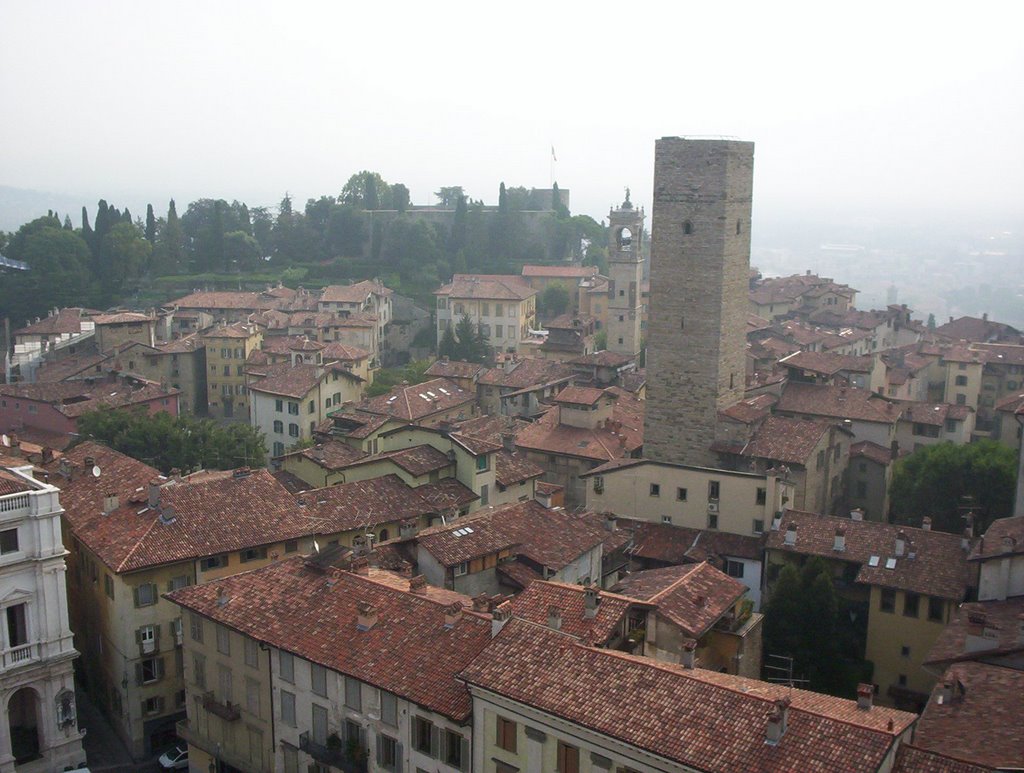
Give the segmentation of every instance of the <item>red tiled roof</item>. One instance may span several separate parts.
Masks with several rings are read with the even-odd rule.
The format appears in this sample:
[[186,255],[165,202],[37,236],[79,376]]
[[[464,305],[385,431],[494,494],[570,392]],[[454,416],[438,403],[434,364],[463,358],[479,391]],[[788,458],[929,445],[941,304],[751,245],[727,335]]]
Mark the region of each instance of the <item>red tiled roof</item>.
[[777,398],[773,395],[765,393],[754,397],[743,399],[721,411],[720,415],[746,424],[755,423],[768,415]]
[[867,373],[871,371],[873,359],[869,356],[864,357],[843,355],[827,352],[816,352],[798,351],[783,358],[778,362],[786,367],[817,374],[831,376],[844,371]]
[[445,566],[455,566],[463,562],[516,546],[516,552],[543,566],[557,570],[603,543],[607,535],[602,518],[590,513],[573,514],[562,510],[550,510],[531,500],[476,513],[445,526],[437,526],[421,531],[417,536],[418,544]]
[[326,377],[333,372],[345,374],[353,379],[361,381],[359,377],[340,367],[335,368],[319,366],[311,364],[293,365],[289,363],[281,363],[279,370],[273,370],[274,366],[260,370],[250,369],[249,374],[255,376],[265,372],[267,375],[257,380],[251,380],[248,387],[250,391],[303,399]]
[[[709,773],[735,773],[739,771],[800,771],[804,773],[859,773],[880,768],[893,748],[897,737],[912,725],[916,715],[875,706],[869,712],[857,708],[856,702],[700,669],[689,669],[607,650],[586,647],[567,635],[513,618],[461,675],[466,682],[670,760]],[[779,699],[790,699],[786,731],[775,745],[766,743],[766,718]]]
[[572,368],[560,362],[535,358],[522,358],[511,363],[504,368],[494,368],[486,370],[478,379],[478,383],[487,386],[496,386],[521,389],[567,380],[575,375]]
[[451,510],[459,510],[481,498],[470,489],[455,478],[443,478],[437,482],[424,484],[416,489],[417,493],[437,512],[447,512]]
[[[950,666],[932,692],[932,696],[918,722],[914,737],[915,746],[971,762],[998,768],[1024,768],[1024,745],[1021,732],[1021,718],[1024,714],[1024,671],[977,662],[966,662]],[[955,694],[952,700],[939,702],[944,682],[952,682]]]
[[[21,477],[12,473],[7,470],[0,467],[0,496],[5,496],[11,494],[20,493],[33,490],[33,486]],[[28,464],[27,460],[17,458],[18,466]]]
[[536,295],[536,291],[520,276],[512,275],[495,275],[455,274],[451,283],[443,286],[433,294],[459,299],[505,300],[520,301]]
[[901,420],[942,427],[947,419],[962,421],[966,419],[974,410],[968,406],[945,403],[936,403],[913,401],[896,401],[897,406],[902,410]]
[[176,397],[181,391],[173,388],[164,389],[159,383],[133,378],[114,382],[103,380],[92,383],[82,380],[39,383],[21,383],[0,385],[0,395],[49,404],[63,415],[74,418],[101,408],[119,408],[165,398]]
[[542,574],[522,561],[515,559],[499,563],[496,569],[497,574],[509,585],[523,589],[529,587],[531,583],[543,579]]
[[355,407],[359,411],[385,415],[408,421],[415,421],[462,406],[469,406],[475,402],[475,395],[463,390],[447,379],[439,378],[414,385],[398,385],[385,394],[365,399]]
[[368,457],[367,453],[350,445],[334,439],[328,439],[311,447],[305,448],[282,455],[282,459],[287,457],[299,455],[311,461],[326,470],[336,470],[344,468],[353,462]]
[[871,441],[861,441],[850,446],[850,455],[851,459],[862,456],[881,465],[887,465],[891,463],[892,459],[892,454],[891,449],[881,446]]
[[[1013,653],[1024,652],[1024,644],[1019,635],[1021,623],[1024,618],[1024,595],[1000,601],[969,602],[961,605],[935,641],[925,660],[926,664],[950,663],[963,660],[982,660]],[[971,637],[971,646],[968,645],[971,622],[983,631]],[[978,646],[979,635],[985,646]]]
[[814,416],[875,422],[890,423],[897,420],[900,412],[895,404],[867,390],[854,387],[809,384],[797,382],[789,382],[785,386],[776,406],[777,411],[785,413],[796,413]]
[[972,561],[983,560],[999,556],[1007,556],[1024,554],[1024,516],[1016,516],[997,519],[992,522],[981,539],[974,545],[970,555]]
[[[470,695],[455,677],[490,643],[490,621],[469,612],[462,613],[452,626],[446,625],[446,605],[424,595],[401,591],[384,582],[330,567],[319,569],[307,566],[302,558],[293,558],[256,570],[169,593],[169,600],[253,638],[392,693],[461,723],[471,715]],[[358,629],[359,604],[368,603],[376,609],[377,621],[368,631]]]
[[897,753],[896,761],[891,773],[991,773],[993,768],[959,760],[931,751],[917,748],[907,743],[902,743]]
[[201,332],[200,335],[203,339],[212,338],[248,339],[255,334],[255,328],[251,324],[238,322],[238,323],[216,325]]
[[[59,474],[60,464],[48,465],[52,480],[60,488],[66,521],[74,534],[114,572],[121,573],[262,545],[306,534],[297,518],[297,509],[285,489],[265,470],[257,470],[243,477],[217,476],[207,480],[179,482],[160,480],[160,510],[148,509],[148,487],[151,480],[159,478],[156,469],[96,443],[86,441],[67,452],[66,458],[73,467],[82,470],[86,456],[102,471],[99,477],[83,472],[68,480]],[[104,516],[103,499],[109,491],[118,495],[119,507]]]
[[573,365],[607,367],[618,368],[635,362],[637,358],[630,356],[606,350],[603,350],[569,360],[569,364]]
[[964,316],[939,326],[934,330],[936,334],[956,340],[965,340],[979,342],[986,342],[1003,338],[1015,338],[1020,336],[1021,332],[1009,325],[975,317]]
[[425,375],[444,378],[474,378],[488,369],[483,364],[461,361],[438,359],[425,371]]
[[502,434],[508,433],[515,434],[529,424],[523,420],[505,416],[491,416],[487,415],[473,418],[459,423],[457,430],[452,436],[462,443],[477,446],[476,441],[481,441],[487,446],[479,448],[480,452],[486,452],[493,448],[498,451],[495,456],[496,482],[507,487],[528,479],[538,477],[545,472],[542,468],[527,459],[525,455],[518,452],[510,453],[503,450]]
[[102,373],[112,369],[115,350],[102,353],[83,353],[52,361],[45,361],[36,369],[35,382],[59,382],[83,374],[89,374],[102,377]]
[[257,292],[246,292],[236,291],[218,292],[203,291],[192,293],[168,302],[167,306],[185,309],[213,309],[256,310],[277,308],[279,301],[273,298],[269,298]]
[[[968,564],[966,551],[961,548],[961,536],[931,530],[789,510],[785,513],[778,530],[768,531],[766,549],[805,555],[814,555],[860,564],[857,582],[904,590],[959,601],[963,599],[968,588],[977,586],[977,569]],[[797,525],[796,545],[786,546],[783,540],[790,524]],[[836,529],[845,529],[845,550],[834,551]],[[905,535],[904,556],[895,556],[897,535],[901,532]],[[869,566],[872,556],[877,556],[876,567]],[[894,563],[894,569],[886,568],[890,558]]]
[[598,274],[598,267],[594,266],[556,265],[535,265],[527,264],[522,267],[522,275],[526,277],[541,277],[575,279],[592,277]]
[[733,534],[714,530],[701,530],[673,525],[626,519],[619,519],[620,528],[633,531],[633,546],[628,550],[632,556],[661,563],[677,564],[729,557],[761,560],[764,539],[760,537]]
[[995,410],[1002,411],[1006,411],[1010,413],[1016,413],[1024,404],[1024,393],[1017,393],[1005,396],[996,403]]
[[511,600],[512,616],[541,625],[548,625],[548,612],[551,606],[558,607],[561,613],[561,631],[577,638],[592,637],[591,641],[598,644],[604,643],[617,634],[628,611],[636,602],[632,599],[616,593],[595,589],[598,601],[594,617],[586,617],[586,587],[537,579],[526,586],[524,591]]
[[101,312],[78,307],[61,308],[56,315],[52,314],[34,323],[13,331],[13,336],[74,334],[81,332],[81,321]]
[[142,313],[130,312],[120,312],[109,314],[101,314],[93,316],[93,320],[97,325],[112,324],[118,324],[148,322],[154,322],[155,318]]
[[567,425],[560,422],[560,407],[551,408],[539,419],[517,433],[516,443],[519,448],[551,454],[574,456],[602,462],[631,455],[643,445],[643,414],[644,402],[634,395],[622,391],[612,410],[612,419],[602,427],[591,429]]
[[370,280],[366,280],[348,285],[329,285],[324,288],[319,300],[323,302],[359,303],[365,301],[368,296],[372,294],[383,296],[389,296],[394,292],[381,284]]
[[591,387],[569,386],[559,392],[553,399],[554,403],[568,405],[591,406],[595,404],[605,396],[605,390]]
[[634,572],[621,579],[612,589],[616,593],[655,605],[660,613],[677,625],[690,637],[699,638],[727,612],[747,592],[747,587],[741,582],[727,575],[706,562]]
[[310,490],[295,497],[301,504],[301,514],[307,534],[319,533],[323,534],[343,532],[364,527],[417,518],[435,513],[438,509],[424,498],[422,487],[412,488],[394,473],[381,477]]
[[740,451],[740,455],[753,458],[769,459],[789,464],[807,465],[810,457],[818,446],[822,438],[830,430],[827,422],[781,416],[769,415],[757,429],[751,439]]

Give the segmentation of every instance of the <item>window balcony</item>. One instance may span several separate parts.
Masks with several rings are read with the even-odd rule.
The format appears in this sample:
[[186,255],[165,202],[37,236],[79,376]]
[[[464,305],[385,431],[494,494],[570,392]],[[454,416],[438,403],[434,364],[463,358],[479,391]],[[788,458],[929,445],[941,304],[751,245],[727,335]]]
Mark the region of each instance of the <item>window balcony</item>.
[[217,716],[226,721],[232,722],[240,719],[240,710],[238,706],[231,703],[230,701],[224,702],[217,701],[213,692],[206,692],[203,697],[203,706],[205,710]]
[[[366,773],[368,768],[366,751],[362,748],[362,755],[353,754],[358,747],[346,748],[348,745],[341,742],[337,747],[320,744],[313,740],[309,731],[303,731],[299,737],[299,748],[319,763],[341,770],[345,773]],[[331,738],[338,738],[334,734]]]
[[40,659],[40,652],[41,644],[38,642],[21,645],[3,650],[1,654],[0,666],[4,669],[8,669],[34,662]]

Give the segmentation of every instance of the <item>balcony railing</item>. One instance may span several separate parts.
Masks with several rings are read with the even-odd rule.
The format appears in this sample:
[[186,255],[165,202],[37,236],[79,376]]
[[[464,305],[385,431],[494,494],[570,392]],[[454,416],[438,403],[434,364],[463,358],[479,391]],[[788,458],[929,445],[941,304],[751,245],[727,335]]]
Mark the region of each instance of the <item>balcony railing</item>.
[[27,509],[30,507],[30,496],[27,492],[22,494],[17,494],[0,497],[0,513],[8,513],[16,510]]
[[330,767],[339,768],[345,773],[367,773],[367,755],[363,749],[362,759],[356,759],[345,747],[333,748],[318,743],[312,739],[309,731],[305,731],[299,735],[299,748],[315,760]]
[[203,706],[205,710],[227,721],[236,721],[240,719],[240,710],[238,706],[229,702],[221,702],[216,699],[213,692],[206,692],[203,697]]
[[1,651],[0,666],[5,669],[14,667],[38,660],[40,656],[40,645],[38,642],[21,645]]

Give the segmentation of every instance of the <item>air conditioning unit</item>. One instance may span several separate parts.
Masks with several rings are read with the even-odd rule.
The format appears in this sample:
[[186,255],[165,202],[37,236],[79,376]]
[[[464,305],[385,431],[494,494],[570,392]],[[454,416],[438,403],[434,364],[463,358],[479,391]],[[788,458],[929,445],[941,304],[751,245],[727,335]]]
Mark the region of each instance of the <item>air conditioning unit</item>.
[[717,514],[719,511],[719,502],[708,502],[707,508],[707,512],[713,514]]

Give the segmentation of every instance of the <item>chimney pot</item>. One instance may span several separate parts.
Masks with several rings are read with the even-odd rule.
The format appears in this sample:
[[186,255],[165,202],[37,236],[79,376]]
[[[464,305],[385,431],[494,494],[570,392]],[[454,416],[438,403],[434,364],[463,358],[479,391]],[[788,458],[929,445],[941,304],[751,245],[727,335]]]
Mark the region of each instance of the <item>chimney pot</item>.
[[857,686],[857,704],[859,709],[866,710],[871,710],[873,703],[873,699],[874,689],[872,684],[862,683]]
[[906,549],[906,534],[901,528],[897,533],[895,543],[895,557],[903,557]]
[[596,617],[600,601],[598,589],[594,584],[585,589],[585,616],[590,619]]
[[797,536],[797,523],[790,522],[787,527],[784,538],[784,545],[789,546],[795,545]]
[[151,509],[157,509],[160,504],[160,480],[155,478],[149,482],[148,493],[148,507]]
[[409,579],[409,588],[412,593],[423,595],[426,591],[427,585],[427,581],[424,575],[420,574]]
[[838,527],[835,531],[834,540],[834,545],[833,549],[836,551],[841,552],[845,551],[845,534],[846,530],[842,527]]
[[497,606],[492,610],[492,621],[491,632],[492,638],[498,634],[511,617],[511,603],[507,601]]
[[851,520],[858,521],[862,521],[864,514],[863,510],[859,508],[855,508],[850,512],[850,516]]
[[369,560],[364,556],[360,556],[352,559],[350,566],[350,570],[355,574],[363,576],[369,576]]
[[922,525],[921,527],[923,530],[930,531],[932,526],[932,519],[926,515],[922,520]]
[[454,602],[445,608],[444,628],[448,629],[452,628],[458,622],[462,615],[462,610],[463,610],[461,602]]
[[473,610],[476,612],[487,612],[490,608],[490,598],[487,594],[482,592],[472,598],[473,604]]
[[695,651],[697,647],[697,641],[691,638],[687,638],[682,643],[681,663],[685,668],[690,669],[694,668],[695,664]]
[[548,626],[554,630],[560,630],[562,621],[561,614],[561,609],[555,605],[550,605],[548,608]]
[[357,628],[361,631],[367,631],[373,628],[377,621],[378,615],[377,607],[365,601],[361,601],[357,603]]

